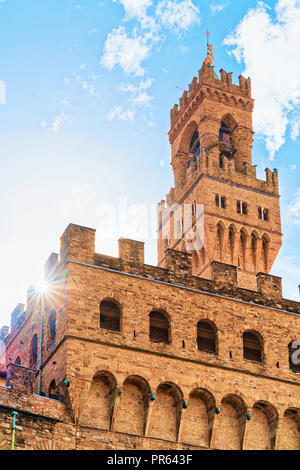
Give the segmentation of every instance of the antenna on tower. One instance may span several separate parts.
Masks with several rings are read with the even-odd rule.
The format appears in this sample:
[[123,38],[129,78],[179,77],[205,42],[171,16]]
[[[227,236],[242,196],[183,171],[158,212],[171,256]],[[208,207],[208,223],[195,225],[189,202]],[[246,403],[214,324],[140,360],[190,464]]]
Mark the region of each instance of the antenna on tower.
[[205,33],[207,37],[207,56],[204,61],[205,64],[209,66],[211,66],[214,58],[213,50],[213,46],[209,41],[210,32],[207,30]]

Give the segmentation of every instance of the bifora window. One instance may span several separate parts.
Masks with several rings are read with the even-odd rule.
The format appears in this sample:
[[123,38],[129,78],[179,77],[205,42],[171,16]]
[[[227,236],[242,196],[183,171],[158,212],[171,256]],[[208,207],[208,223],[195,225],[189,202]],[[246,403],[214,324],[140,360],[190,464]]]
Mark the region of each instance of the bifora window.
[[113,331],[120,331],[120,327],[121,313],[120,308],[114,302],[107,300],[101,302],[100,307],[100,328],[101,328]]
[[170,341],[170,326],[169,321],[165,315],[163,313],[154,311],[150,313],[150,339],[153,341],[161,343],[169,343]]
[[244,359],[252,360],[253,361],[258,362],[262,362],[263,360],[263,354],[261,341],[259,337],[256,333],[250,332],[245,332],[243,335],[243,347]]
[[217,345],[216,343],[217,331],[215,327],[209,323],[204,321],[199,321],[197,325],[197,345],[199,350],[208,352],[213,353],[217,353]]

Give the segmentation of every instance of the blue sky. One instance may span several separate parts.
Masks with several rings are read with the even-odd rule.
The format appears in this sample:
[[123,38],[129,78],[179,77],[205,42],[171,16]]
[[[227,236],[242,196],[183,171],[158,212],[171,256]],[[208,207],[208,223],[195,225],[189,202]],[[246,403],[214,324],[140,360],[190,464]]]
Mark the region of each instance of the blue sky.
[[265,167],[279,168],[284,243],[272,273],[283,276],[284,296],[299,300],[300,269],[299,265],[300,197],[299,142],[300,114],[300,0],[274,0],[263,3],[252,0],[102,0],[0,0],[0,79],[6,88],[5,105],[2,88],[0,111],[1,131],[0,205],[2,225],[0,233],[0,245],[2,258],[0,274],[0,324],[8,324],[10,313],[17,303],[25,301],[27,288],[41,276],[43,265],[50,253],[59,250],[59,237],[70,222],[97,228],[97,251],[117,256],[117,238],[123,235],[146,239],[146,262],[156,265],[156,249],[154,229],[143,236],[135,226],[111,233],[110,240],[101,236],[104,203],[118,207],[120,199],[130,207],[132,220],[140,203],[149,207],[162,199],[173,184],[167,133],[169,129],[169,111],[200,68],[206,53],[206,29],[210,30],[215,53],[215,70],[222,68],[232,73],[236,83],[240,74],[251,75],[256,108],[254,117],[255,137],[252,162],[258,164],[258,175],[263,178]]

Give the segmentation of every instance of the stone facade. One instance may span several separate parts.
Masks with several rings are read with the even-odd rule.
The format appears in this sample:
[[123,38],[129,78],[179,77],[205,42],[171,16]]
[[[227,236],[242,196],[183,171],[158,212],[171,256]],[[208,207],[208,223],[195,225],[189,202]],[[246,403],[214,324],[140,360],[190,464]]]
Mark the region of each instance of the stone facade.
[[[180,109],[176,104],[171,112],[171,128],[169,134],[171,148],[174,183],[165,201],[161,201],[159,205],[162,215],[158,223],[158,254],[159,266],[165,266],[165,246],[182,251],[188,250],[193,254],[192,267],[194,274],[211,279],[210,262],[216,260],[239,267],[238,280],[241,287],[256,289],[256,274],[261,271],[269,273],[281,246],[281,227],[277,170],[266,169],[266,180],[259,180],[256,176],[256,166],[252,166],[252,149],[253,135],[252,122],[253,100],[251,96],[251,80],[239,76],[239,85],[232,84],[232,75],[220,70],[221,80],[215,75],[213,67],[203,64],[198,79],[195,76],[189,87],[189,93],[185,92],[180,100]],[[186,232],[191,229],[185,221],[185,207],[189,204],[201,204],[204,208],[204,234],[203,247],[186,246],[193,237],[186,237]],[[185,230],[178,234],[175,229],[180,218]],[[195,138],[199,140],[199,148],[195,151]],[[168,206],[171,215],[162,216]],[[164,230],[170,229],[168,242]],[[198,229],[195,225],[192,230],[196,233]]]
[[[300,369],[292,365],[290,344],[300,338],[300,303],[282,298],[281,278],[270,275],[269,271],[281,244],[279,201],[277,173],[268,171],[266,182],[257,180],[251,163],[252,113],[251,82],[240,76],[239,86],[233,85],[231,75],[221,71],[221,80],[214,79],[213,68],[204,66],[181,100],[181,105],[172,109],[170,136],[175,183],[167,202],[197,202],[205,205],[205,228],[207,244],[200,264],[192,250],[183,249],[183,239],[177,245],[172,238],[166,250],[160,234],[158,242],[159,267],[144,264],[144,244],[130,239],[119,239],[119,256],[115,258],[95,252],[95,229],[70,224],[61,238],[60,254],[51,254],[45,265],[45,276],[50,286],[44,296],[29,288],[27,305],[18,304],[12,315],[10,333],[5,326],[0,332],[6,348],[6,364],[0,367],[0,449],[11,449],[13,412],[17,412],[14,449],[129,449],[206,449],[300,449]],[[237,125],[229,132],[238,152],[226,156],[225,168],[218,168],[220,154],[219,127],[229,108]],[[196,159],[187,150],[197,127],[203,147]],[[269,220],[257,220],[249,204],[269,209]],[[249,203],[247,219],[233,210],[236,199]],[[222,207],[215,207],[215,193],[227,196],[226,216]],[[244,233],[244,246],[240,246],[241,233]],[[233,121],[225,118],[229,129]]]

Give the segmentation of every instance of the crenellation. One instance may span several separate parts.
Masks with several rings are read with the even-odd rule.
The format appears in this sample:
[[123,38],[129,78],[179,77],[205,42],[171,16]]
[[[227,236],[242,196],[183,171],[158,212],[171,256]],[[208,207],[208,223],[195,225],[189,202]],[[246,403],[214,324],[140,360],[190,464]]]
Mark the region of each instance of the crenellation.
[[[300,432],[299,366],[293,362],[293,345],[300,335],[300,303],[282,298],[282,278],[271,275],[270,271],[281,245],[281,227],[277,170],[266,170],[265,181],[256,178],[256,166],[251,164],[253,146],[251,80],[240,76],[238,85],[232,84],[232,74],[221,70],[220,80],[212,67],[204,64],[181,98],[171,111],[170,141],[174,184],[166,198],[158,203],[158,266],[145,264],[143,242],[121,237],[118,242],[118,258],[95,252],[96,230],[70,223],[60,239],[60,255],[52,253],[44,266],[49,289],[43,295],[29,287],[26,306],[20,303],[12,313],[11,332],[4,326],[0,332],[0,340],[5,341],[5,364],[0,364],[0,449],[52,450],[149,449],[200,450],[300,449]],[[189,223],[193,239],[182,232],[176,240],[175,228],[184,228],[185,204],[192,211]],[[198,244],[199,219],[203,225],[203,244]],[[13,419],[16,423],[14,444],[12,440]],[[165,238],[165,227],[172,227]]]

